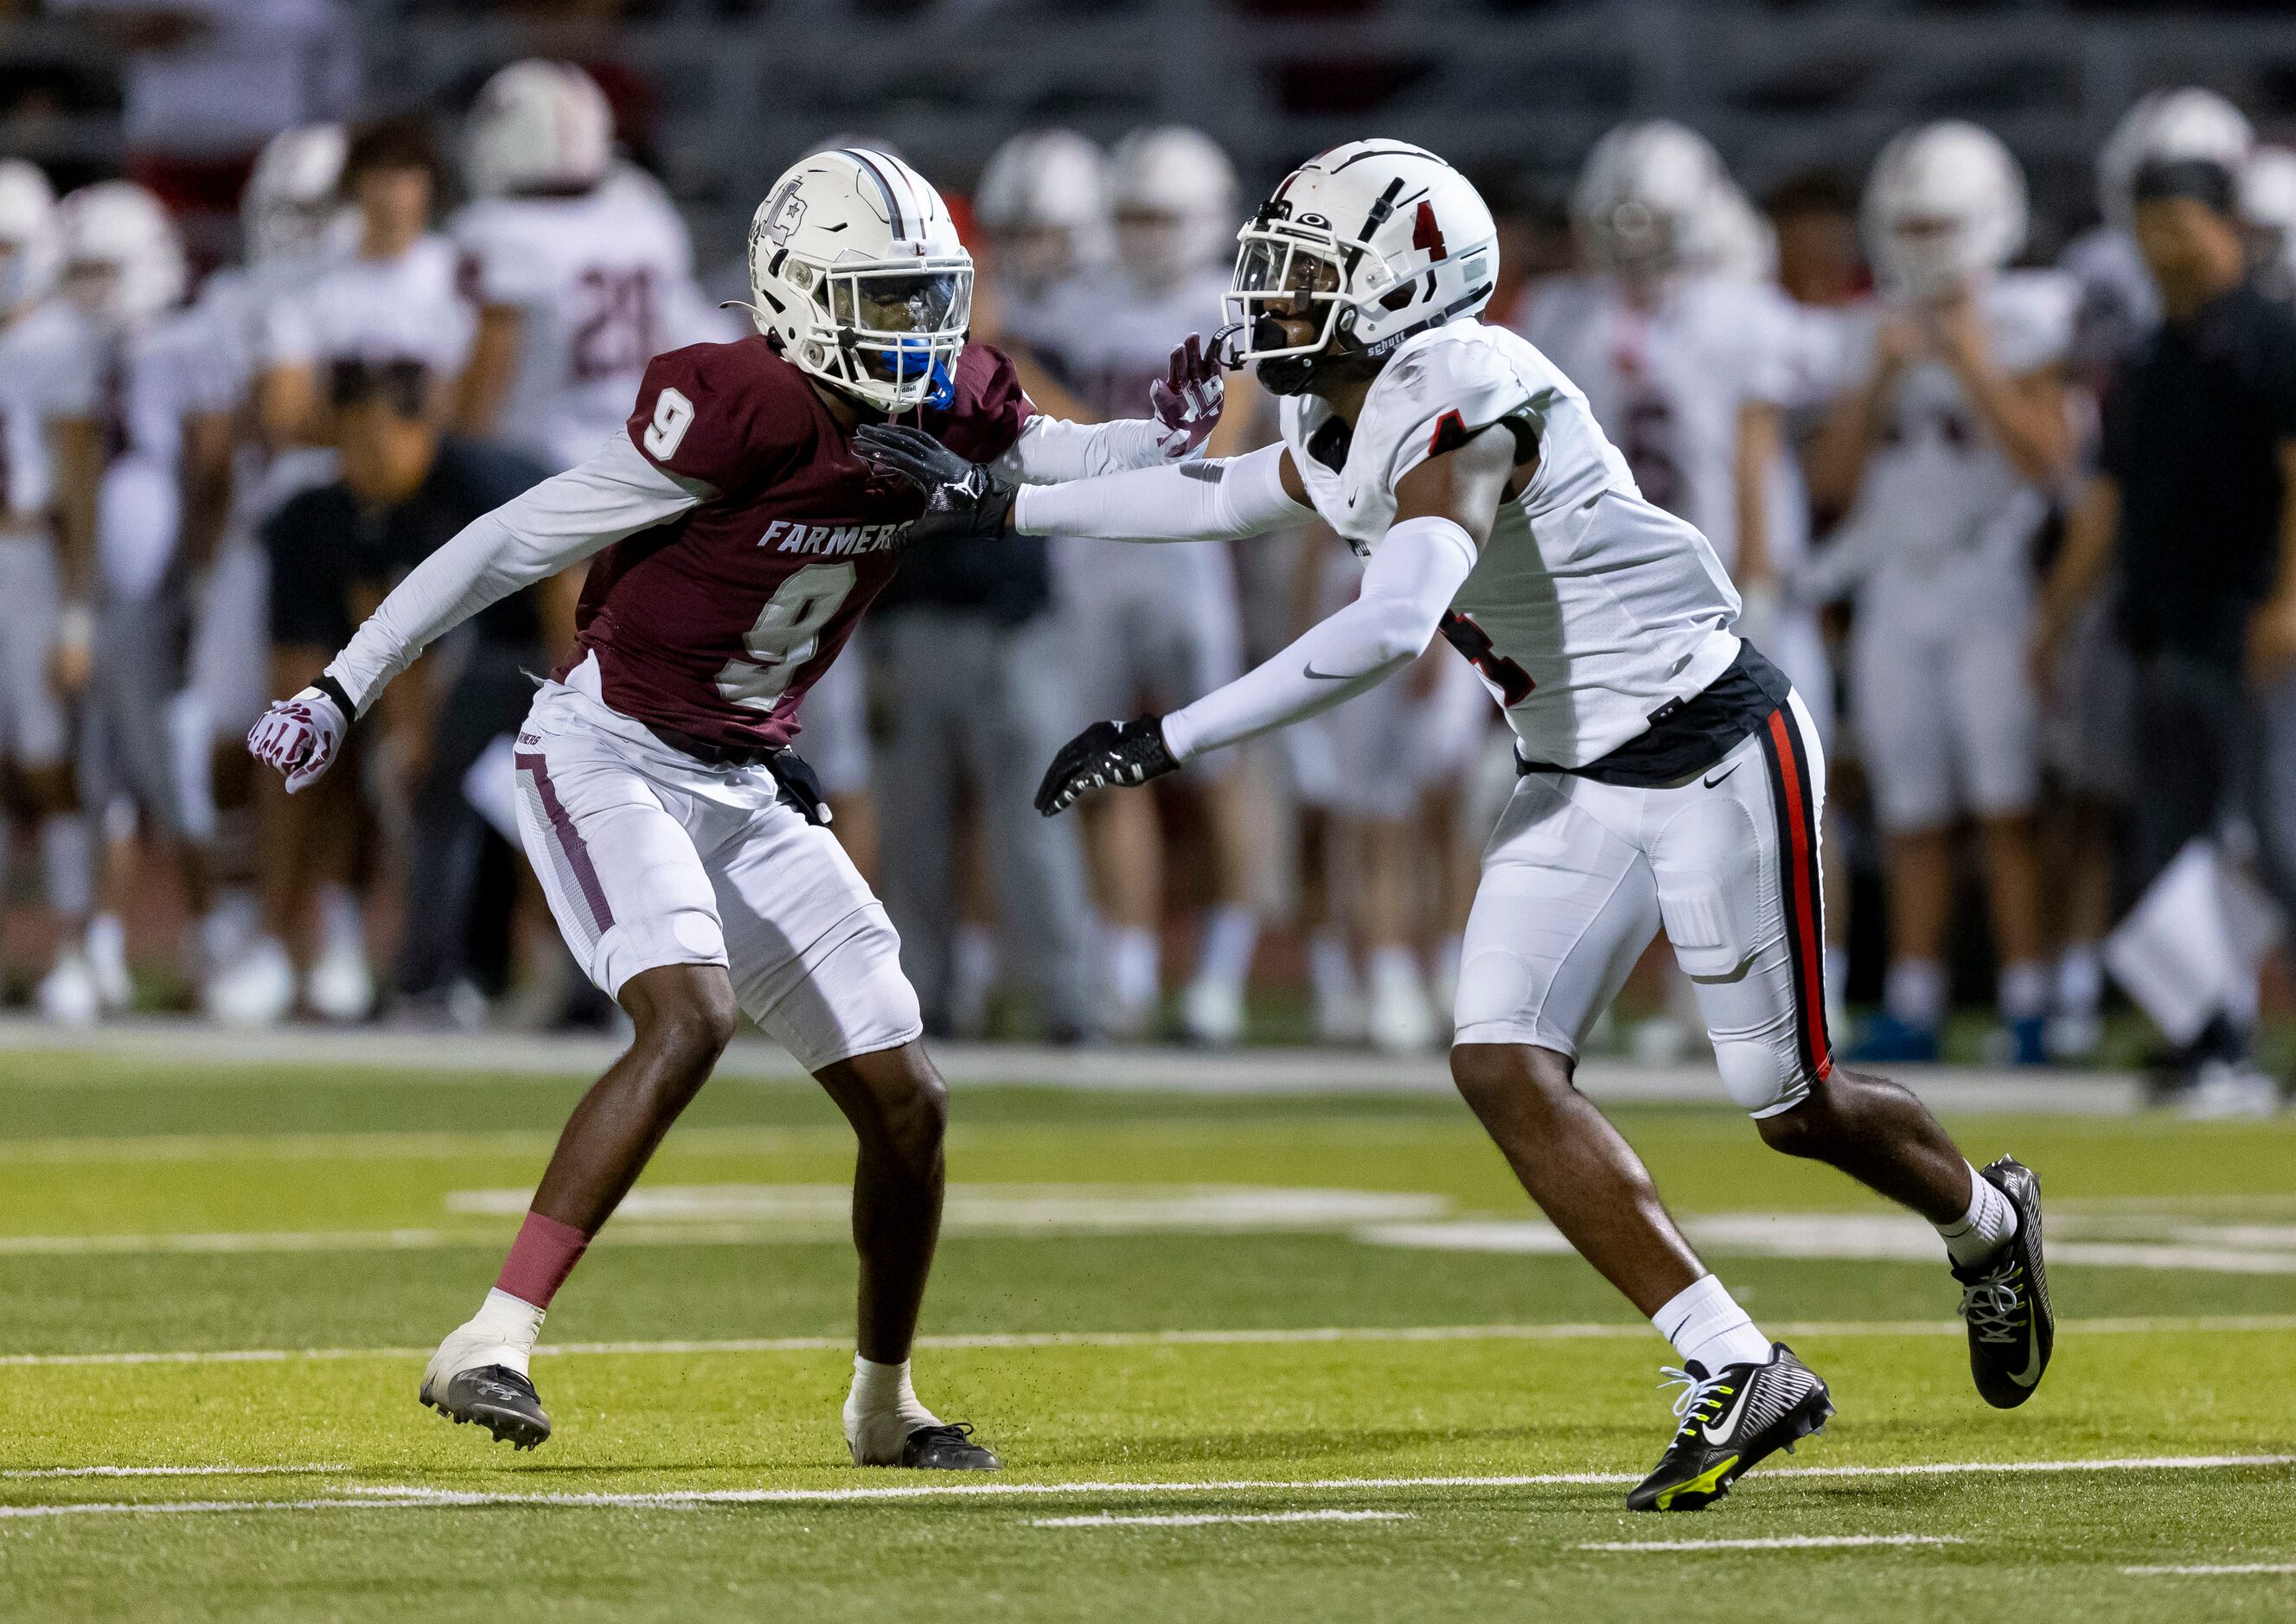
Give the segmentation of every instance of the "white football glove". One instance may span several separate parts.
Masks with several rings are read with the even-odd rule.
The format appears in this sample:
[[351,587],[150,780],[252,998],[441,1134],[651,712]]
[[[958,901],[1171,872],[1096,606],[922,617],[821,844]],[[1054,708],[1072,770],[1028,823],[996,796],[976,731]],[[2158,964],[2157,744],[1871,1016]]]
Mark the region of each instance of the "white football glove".
[[323,776],[339,754],[350,720],[332,685],[307,687],[289,699],[274,702],[250,729],[247,745],[252,756],[283,774],[286,791],[291,795]]
[[1158,442],[1166,462],[1177,462],[1193,455],[1206,441],[1218,424],[1224,406],[1224,383],[1218,355],[1218,334],[1209,347],[1194,333],[1171,351],[1168,377],[1151,383],[1152,414],[1160,426]]

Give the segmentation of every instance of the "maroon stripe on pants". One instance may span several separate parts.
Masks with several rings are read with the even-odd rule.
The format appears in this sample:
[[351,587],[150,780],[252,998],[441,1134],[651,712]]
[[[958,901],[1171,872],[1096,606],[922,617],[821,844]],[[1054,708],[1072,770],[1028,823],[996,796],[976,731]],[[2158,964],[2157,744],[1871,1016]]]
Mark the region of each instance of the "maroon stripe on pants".
[[1833,1065],[1824,1007],[1821,892],[1815,809],[1807,757],[1794,717],[1783,705],[1772,712],[1760,734],[1770,772],[1778,824],[1778,863],[1784,892],[1785,917],[1796,1008],[1797,1045],[1802,1065],[1813,1081],[1824,1081]]
[[614,925],[612,912],[590,857],[586,844],[558,796],[548,772],[545,757],[541,753],[520,752],[514,755],[515,768],[530,773],[541,804],[592,914],[594,924],[601,935]]

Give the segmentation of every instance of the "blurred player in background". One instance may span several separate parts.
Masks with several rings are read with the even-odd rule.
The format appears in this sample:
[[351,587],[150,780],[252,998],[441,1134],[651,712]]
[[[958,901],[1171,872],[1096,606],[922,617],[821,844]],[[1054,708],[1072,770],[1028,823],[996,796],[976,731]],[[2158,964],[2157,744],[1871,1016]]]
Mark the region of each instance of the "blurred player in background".
[[[267,303],[258,395],[264,429],[275,445],[335,447],[340,436],[336,414],[366,400],[373,380],[388,373],[415,392],[420,414],[441,426],[450,420],[475,329],[475,314],[462,291],[454,243],[430,228],[443,171],[433,133],[420,117],[390,117],[358,127],[348,141],[341,185],[357,211],[357,242],[324,262],[297,291]],[[290,800],[274,785],[259,798],[265,853],[263,931],[216,997],[250,1025],[281,1019],[297,998],[295,943],[316,899],[316,948],[304,956],[303,1003],[327,1020],[358,1020],[372,1009],[375,993],[358,890],[370,840],[354,774],[338,775],[312,796]],[[295,603],[276,584],[301,574],[275,557],[271,618],[273,692],[295,692],[319,673],[332,649],[322,631],[336,606]],[[302,545],[293,535],[276,535],[279,547]]]
[[2032,539],[2071,469],[2076,450],[2064,371],[2076,299],[2070,280],[2054,272],[2006,272],[2027,235],[2023,175],[1999,140],[1976,126],[1947,120],[1905,133],[1884,150],[1866,186],[1864,223],[1885,297],[1852,337],[1848,352],[1855,381],[1838,401],[1810,455],[1808,473],[1817,501],[1849,510],[1824,560],[1829,580],[1856,588],[1851,693],[1887,849],[1890,943],[1884,1005],[1861,1039],[1858,1053],[1882,1062],[1936,1059],[1948,998],[1945,951],[1954,892],[1953,824],[1964,813],[1979,823],[1999,965],[1999,1008],[2018,1063],[2041,1062],[2052,1000],[2034,816],[2039,775],[2037,698],[2023,660],[2033,607]]
[[[1224,152],[1201,131],[1168,126],[1133,131],[1111,154],[1109,190],[1113,216],[1115,264],[1068,280],[1048,299],[1033,348],[1086,413],[1106,419],[1138,414],[1151,382],[1166,375],[1177,338],[1217,328],[1236,205],[1234,172]],[[1078,719],[1129,715],[1144,698],[1172,704],[1219,685],[1240,669],[1242,652],[1233,562],[1225,543],[1111,551],[1053,540],[1058,597],[1073,642],[1072,687]],[[1135,796],[1095,808],[1087,835],[1104,931],[1111,1029],[1137,1036],[1153,1021],[1160,991],[1165,839],[1152,800]],[[1243,994],[1259,927],[1250,897],[1250,833],[1241,781],[1231,760],[1197,775],[1210,849],[1213,892],[1193,973],[1182,996],[1181,1027],[1193,1042],[1231,1045],[1243,1035]],[[1233,450],[1250,412],[1241,401],[1212,450]]]
[[[206,1013],[232,1024],[275,1019],[266,989],[237,972],[260,931],[253,775],[242,744],[245,732],[267,702],[269,671],[269,561],[258,536],[262,523],[296,492],[332,478],[336,458],[328,447],[274,446],[260,420],[258,387],[264,366],[264,332],[275,304],[299,297],[332,255],[348,251],[354,222],[341,204],[340,185],[348,135],[339,124],[316,124],[284,130],[266,143],[251,172],[241,209],[244,264],[213,271],[200,288],[199,310],[212,330],[235,413],[230,513],[223,538],[193,604],[191,693],[210,739],[205,793],[215,812],[216,905],[201,926],[208,976],[201,991]],[[258,995],[256,1008],[242,1009],[234,997],[248,991]]]
[[94,622],[79,757],[82,790],[106,821],[105,903],[90,925],[89,951],[103,1005],[117,1009],[128,1002],[122,914],[136,893],[135,837],[141,823],[169,852],[193,918],[208,909],[213,812],[204,797],[208,732],[185,696],[192,582],[211,564],[228,513],[232,434],[230,383],[212,324],[182,307],[189,280],[181,237],[159,200],[131,182],[101,182],[70,195],[61,206],[66,290],[86,325],[99,381],[92,411],[57,422],[67,553],[93,557]]
[[53,439],[58,419],[83,419],[93,410],[96,376],[81,324],[68,305],[53,297],[64,253],[53,193],[43,172],[20,160],[0,160],[0,756],[8,770],[7,802],[12,824],[33,832],[40,852],[45,900],[58,938],[54,962],[38,986],[37,1003],[46,1019],[80,1025],[94,1020],[103,1003],[85,944],[93,898],[92,853],[70,749],[71,732],[66,701],[86,683],[92,624],[85,556],[73,561],[71,611],[66,615],[56,521],[58,500]]

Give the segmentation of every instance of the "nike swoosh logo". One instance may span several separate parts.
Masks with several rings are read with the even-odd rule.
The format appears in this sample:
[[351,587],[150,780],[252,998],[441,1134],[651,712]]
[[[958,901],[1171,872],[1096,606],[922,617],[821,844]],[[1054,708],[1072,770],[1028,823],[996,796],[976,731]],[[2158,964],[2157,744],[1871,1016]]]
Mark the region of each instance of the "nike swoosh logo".
[[2022,1371],[2010,1373],[2010,1379],[2019,1386],[2030,1389],[2036,1385],[2042,1373],[2041,1349],[2038,1332],[2037,1308],[2028,1291],[2025,1305],[2028,1319],[2028,1335],[2029,1354],[2027,1365]]
[[1314,668],[1311,661],[1303,668],[1303,675],[1311,680],[1330,681],[1355,681],[1360,674],[1346,674],[1320,672]]
[[1707,1423],[1703,1429],[1705,1439],[1709,1444],[1720,1445],[1727,1443],[1734,1435],[1736,1425],[1752,1390],[1753,1382],[1751,1378],[1740,1390],[1730,1408],[1721,1419],[1728,1423],[1718,1431],[1713,1423]]
[[1732,775],[1743,763],[1737,763],[1716,775],[1705,778],[1703,782],[1705,787],[1714,787]]

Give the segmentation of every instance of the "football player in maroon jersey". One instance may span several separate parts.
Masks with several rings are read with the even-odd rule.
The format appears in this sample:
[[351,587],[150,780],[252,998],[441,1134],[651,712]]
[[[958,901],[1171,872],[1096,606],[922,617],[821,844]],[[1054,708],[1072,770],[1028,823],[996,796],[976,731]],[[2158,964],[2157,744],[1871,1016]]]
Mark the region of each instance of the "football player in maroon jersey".
[[941,1213],[946,1091],[920,1043],[919,1011],[884,912],[832,835],[809,774],[791,750],[799,703],[891,573],[924,496],[854,455],[855,429],[897,417],[1014,480],[1047,482],[1177,460],[1198,450],[1220,414],[1218,365],[1192,340],[1154,390],[1155,417],[1085,427],[1037,414],[1002,353],[966,342],[972,265],[935,189],[901,160],[848,147],[808,157],[781,177],[754,217],[749,246],[757,337],[666,353],[649,365],[625,436],[464,529],[408,575],[312,686],[274,706],[250,734],[250,749],[299,790],[328,769],[351,723],[424,646],[488,603],[588,558],[575,659],[543,686],[514,750],[523,841],[570,947],[635,1023],[635,1040],[570,1117],[494,1291],[431,1358],[420,1390],[425,1404],[529,1448],[551,1431],[529,1375],[529,1355],[552,1296],[709,1072],[743,1012],[799,1058],[844,1111],[859,1140],[853,1226],[860,1266],[857,1354],[843,1426],[856,1464],[994,1469],[996,1456],[924,1407],[913,1390],[907,1362]]

